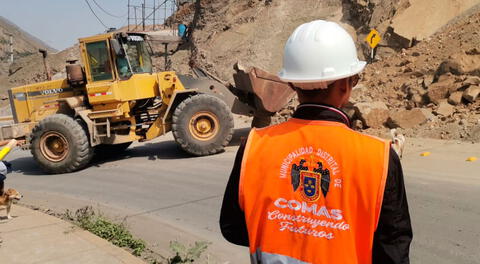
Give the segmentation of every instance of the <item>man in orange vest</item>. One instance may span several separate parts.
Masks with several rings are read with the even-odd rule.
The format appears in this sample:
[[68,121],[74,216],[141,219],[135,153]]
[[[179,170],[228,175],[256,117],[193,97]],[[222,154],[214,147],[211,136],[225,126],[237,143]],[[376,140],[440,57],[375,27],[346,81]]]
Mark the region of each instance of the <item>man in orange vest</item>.
[[401,165],[397,154],[391,150],[390,142],[350,130],[350,120],[340,108],[348,101],[352,89],[357,83],[366,63],[358,60],[355,45],[349,34],[336,23],[319,20],[298,26],[285,45],[284,66],[278,76],[296,90],[300,104],[289,121],[262,129],[252,129],[245,144],[240,147],[227,187],[221,211],[220,225],[223,236],[229,241],[237,245],[250,246],[251,263],[299,263],[359,264],[376,263],[409,263],[409,249],[412,238],[412,232]]

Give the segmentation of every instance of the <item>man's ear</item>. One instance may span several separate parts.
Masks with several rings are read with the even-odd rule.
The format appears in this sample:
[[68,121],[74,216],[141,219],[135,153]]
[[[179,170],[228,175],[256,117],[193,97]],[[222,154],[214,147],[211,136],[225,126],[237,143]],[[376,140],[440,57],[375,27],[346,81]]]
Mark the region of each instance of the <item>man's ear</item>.
[[343,93],[349,92],[348,91],[350,84],[350,77],[348,77],[343,79],[342,79],[338,81],[340,83],[338,83],[340,87],[340,91]]

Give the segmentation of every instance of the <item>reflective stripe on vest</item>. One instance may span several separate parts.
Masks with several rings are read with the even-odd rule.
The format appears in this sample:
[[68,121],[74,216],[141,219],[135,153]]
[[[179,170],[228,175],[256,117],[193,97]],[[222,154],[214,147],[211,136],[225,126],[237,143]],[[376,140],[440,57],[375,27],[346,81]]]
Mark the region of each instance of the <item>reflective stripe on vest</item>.
[[389,142],[353,131],[343,124],[338,122],[302,120],[293,118],[284,123],[262,129],[253,129],[250,133],[242,163],[239,192],[240,207],[244,210],[248,231],[252,263],[318,263],[341,264],[371,263],[372,257],[373,235],[378,223],[388,167]]
[[285,263],[292,264],[307,264],[309,263],[305,262],[286,256],[282,255],[263,252],[259,249],[258,248],[256,252],[255,253],[250,255],[251,263],[254,264],[281,264]]

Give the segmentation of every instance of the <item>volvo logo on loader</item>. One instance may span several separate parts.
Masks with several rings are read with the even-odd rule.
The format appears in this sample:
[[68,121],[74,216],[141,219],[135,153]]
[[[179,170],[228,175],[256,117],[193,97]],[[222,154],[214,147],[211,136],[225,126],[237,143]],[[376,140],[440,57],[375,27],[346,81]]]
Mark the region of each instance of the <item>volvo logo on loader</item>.
[[65,90],[61,88],[57,88],[55,89],[44,90],[40,91],[41,95],[49,95],[54,94],[61,93]]

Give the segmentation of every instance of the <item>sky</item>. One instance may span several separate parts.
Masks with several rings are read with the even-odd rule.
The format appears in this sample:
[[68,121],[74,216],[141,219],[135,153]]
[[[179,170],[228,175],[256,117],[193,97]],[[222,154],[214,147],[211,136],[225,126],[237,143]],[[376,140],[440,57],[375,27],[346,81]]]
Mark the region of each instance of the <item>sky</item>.
[[[9,20],[25,31],[38,38],[57,50],[62,50],[75,44],[79,38],[93,35],[105,32],[106,28],[97,19],[87,5],[86,1],[88,1],[94,12],[107,27],[113,27],[118,28],[127,25],[127,8],[128,0],[95,0],[97,4],[107,12],[105,12],[97,6],[93,0],[0,0],[0,15]],[[144,0],[130,0],[130,4],[140,6]],[[154,0],[145,0],[147,7],[153,7]],[[163,23],[163,11],[157,11],[157,19],[162,12],[161,18]],[[136,16],[141,17],[140,8]],[[164,0],[156,0],[157,5]],[[130,12],[133,18],[133,7]],[[121,17],[114,17],[110,15],[119,16]],[[131,24],[135,24],[132,19]],[[151,12],[146,11],[147,15]]]

